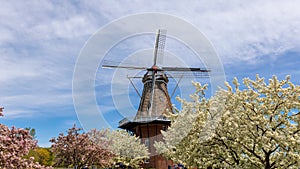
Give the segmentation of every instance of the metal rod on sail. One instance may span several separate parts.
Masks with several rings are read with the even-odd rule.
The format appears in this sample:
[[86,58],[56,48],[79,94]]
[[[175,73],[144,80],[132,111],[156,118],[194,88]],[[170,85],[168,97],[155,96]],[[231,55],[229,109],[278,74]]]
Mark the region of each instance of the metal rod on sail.
[[138,69],[143,70],[147,69],[147,67],[143,67],[129,66],[114,65],[102,65],[102,68],[117,68],[132,69]]
[[176,85],[176,86],[173,91],[171,95],[171,98],[174,96],[175,92],[178,87],[180,82],[182,79],[184,75],[185,74],[182,74],[179,80]]
[[154,106],[153,102],[154,98],[155,86],[156,76],[155,75],[156,73],[154,69],[152,72],[152,82],[151,91],[150,104],[149,102],[150,106],[150,107],[148,111],[150,111],[148,113],[150,117],[152,115],[153,107]]
[[140,98],[142,97],[137,88],[134,84],[131,79],[132,78],[127,75],[127,77],[129,80],[131,84],[134,88],[136,92]]
[[193,67],[162,67],[161,69],[165,71],[186,71],[201,72],[212,72],[210,71],[212,70],[208,69]]

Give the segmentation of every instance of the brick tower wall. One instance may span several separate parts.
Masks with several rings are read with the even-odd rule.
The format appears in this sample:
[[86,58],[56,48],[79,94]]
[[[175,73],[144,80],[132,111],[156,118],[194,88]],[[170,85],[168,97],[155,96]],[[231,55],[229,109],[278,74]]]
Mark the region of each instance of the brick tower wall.
[[171,160],[168,160],[160,155],[157,154],[154,145],[155,141],[162,141],[162,139],[161,130],[165,130],[168,126],[164,124],[144,124],[146,125],[141,125],[136,127],[134,131],[136,135],[140,137],[141,138],[141,142],[147,146],[149,150],[150,156],[150,157],[149,161],[145,162],[143,166],[141,167],[146,168],[166,169],[174,164],[173,163]]

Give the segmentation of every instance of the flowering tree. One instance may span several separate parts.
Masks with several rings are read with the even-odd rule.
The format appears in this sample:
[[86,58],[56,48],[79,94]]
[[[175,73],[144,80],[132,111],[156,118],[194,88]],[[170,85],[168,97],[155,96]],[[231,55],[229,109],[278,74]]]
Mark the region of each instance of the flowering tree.
[[[163,132],[165,142],[160,142],[155,145],[158,151],[168,157],[177,162],[183,163],[187,166],[193,166],[199,168],[263,168],[267,169],[278,168],[299,168],[300,166],[300,104],[300,87],[293,84],[288,76],[285,80],[280,81],[274,76],[267,85],[263,79],[257,76],[256,80],[244,79],[244,89],[240,90],[238,81],[234,79],[234,89],[226,82],[227,90],[223,89],[215,96],[207,101],[201,97],[195,97],[196,96],[203,96],[200,91],[204,88],[199,84],[195,84],[197,91],[194,95],[194,103],[181,100],[184,103],[182,111],[173,120],[168,132]],[[188,127],[191,129],[181,140],[175,139],[171,133]],[[192,114],[195,118],[191,121],[185,121],[180,118],[186,114]],[[217,102],[219,105],[215,106]]]
[[140,164],[141,164],[145,161],[144,160],[149,158],[149,155],[147,147],[143,144],[141,142],[139,138],[133,135],[133,136],[124,130],[119,130],[115,131],[113,131],[107,135],[112,144],[107,147],[117,156],[113,159],[115,163],[116,164],[121,163],[127,167],[132,166],[130,167],[138,168]]
[[[33,168],[40,169],[45,168],[38,163],[34,162],[34,158],[32,158],[26,159],[22,157],[27,154],[28,154],[29,150],[35,148],[36,146],[37,141],[32,139],[32,137],[28,131],[29,130],[12,127],[11,129],[6,126],[2,124],[0,124],[0,168],[9,169],[29,168]],[[0,113],[3,117],[2,111],[2,107]]]
[[66,136],[62,132],[57,138],[53,138],[49,141],[52,142],[51,150],[55,155],[56,165],[61,166],[68,167],[81,168],[85,166],[98,165],[102,166],[108,164],[113,154],[109,152],[105,146],[105,144],[101,145],[97,143],[92,139],[90,139],[89,133],[82,133],[82,129],[78,127],[77,129],[75,125],[70,129],[68,131]]
[[121,130],[111,131],[107,129],[108,130],[102,130],[98,131],[96,130],[92,130],[92,132],[89,132],[91,139],[92,139],[100,145],[103,145],[103,143],[109,143],[104,145],[107,147],[108,151],[112,152],[114,155],[111,165],[115,167],[119,164],[121,164],[127,167],[131,167],[138,168],[140,164],[141,164],[145,161],[144,160],[149,158],[149,155],[147,147],[143,144],[141,144],[139,137],[134,136],[136,135],[131,135],[127,132],[125,130]]

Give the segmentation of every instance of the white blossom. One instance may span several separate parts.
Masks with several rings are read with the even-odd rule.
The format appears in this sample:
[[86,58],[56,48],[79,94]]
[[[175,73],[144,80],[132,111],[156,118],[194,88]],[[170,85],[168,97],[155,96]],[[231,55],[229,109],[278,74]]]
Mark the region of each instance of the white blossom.
[[[179,99],[183,104],[182,109],[174,118],[168,131],[162,133],[165,141],[156,143],[155,146],[158,152],[175,161],[190,167],[205,168],[209,167],[216,168],[264,168],[268,169],[275,168],[300,168],[300,139],[299,135],[300,131],[300,116],[299,112],[300,104],[300,87],[292,83],[288,75],[286,79],[279,81],[275,75],[271,78],[267,84],[264,79],[257,75],[255,81],[245,77],[243,83],[244,85],[242,89],[237,79],[233,79],[233,88],[229,83],[225,83],[226,89],[221,89],[215,96],[210,99],[203,99],[203,88],[198,82],[196,85],[196,93],[191,95],[193,99],[199,99],[191,102]],[[184,137],[176,137],[183,133]]]

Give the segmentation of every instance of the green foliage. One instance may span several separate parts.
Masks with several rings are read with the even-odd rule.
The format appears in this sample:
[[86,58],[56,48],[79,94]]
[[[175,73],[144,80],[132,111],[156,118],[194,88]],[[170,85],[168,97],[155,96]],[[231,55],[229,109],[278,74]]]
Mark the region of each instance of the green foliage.
[[30,152],[24,157],[27,158],[34,157],[34,161],[37,162],[42,165],[47,166],[51,166],[53,164],[53,160],[54,156],[52,152],[51,153],[50,148],[46,148],[38,147],[37,148],[30,150]]
[[29,131],[29,134],[33,137],[31,138],[36,139],[36,130],[35,129],[30,127],[26,127],[25,129]]

